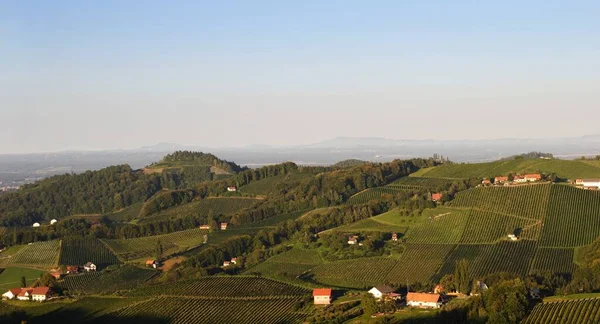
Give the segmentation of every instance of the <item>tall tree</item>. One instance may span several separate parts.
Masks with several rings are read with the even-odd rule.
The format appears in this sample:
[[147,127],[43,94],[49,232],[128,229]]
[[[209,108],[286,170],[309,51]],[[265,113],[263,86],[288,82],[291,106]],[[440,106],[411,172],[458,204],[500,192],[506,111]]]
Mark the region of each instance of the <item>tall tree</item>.
[[27,281],[25,276],[22,276],[21,279],[21,287],[24,288],[27,286]]
[[161,239],[157,240],[156,253],[156,260],[157,262],[161,261],[163,253],[163,246],[160,240]]
[[462,259],[456,262],[454,278],[455,282],[455,286],[458,292],[465,294],[468,294],[470,289],[469,270],[469,265],[467,259]]

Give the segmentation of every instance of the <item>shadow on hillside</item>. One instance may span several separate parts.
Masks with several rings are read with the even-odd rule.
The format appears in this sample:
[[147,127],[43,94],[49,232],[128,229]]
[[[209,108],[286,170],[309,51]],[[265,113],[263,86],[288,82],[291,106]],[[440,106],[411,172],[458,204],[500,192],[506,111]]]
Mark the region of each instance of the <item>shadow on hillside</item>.
[[0,315],[0,323],[13,324],[11,323],[19,324],[26,320],[28,324],[44,323],[42,324],[55,323],[105,323],[118,324],[133,323],[156,324],[169,323],[169,318],[164,318],[144,316],[142,315],[133,317],[129,316],[125,316],[103,315],[98,317],[94,317],[101,309],[95,311],[80,309],[60,309],[37,316],[28,316],[22,311],[15,312],[5,315]]

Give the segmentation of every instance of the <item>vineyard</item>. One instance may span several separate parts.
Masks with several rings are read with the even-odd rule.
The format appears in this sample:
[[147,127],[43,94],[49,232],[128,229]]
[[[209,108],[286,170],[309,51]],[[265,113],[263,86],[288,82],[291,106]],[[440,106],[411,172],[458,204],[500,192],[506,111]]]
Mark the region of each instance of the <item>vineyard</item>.
[[130,239],[110,240],[104,240],[108,247],[124,260],[135,260],[144,258],[155,257],[156,253],[157,242],[160,241],[163,247],[163,256],[165,256],[184,251],[190,248],[200,245],[204,242],[203,236],[208,233],[204,230],[194,229],[182,231],[162,235]]
[[427,213],[434,212],[431,216],[414,226],[409,228],[406,234],[407,242],[412,243],[447,244],[454,244],[459,242],[466,224],[469,217],[469,211],[465,210],[442,208],[429,209]]
[[536,241],[531,241],[523,240],[518,242],[502,241],[498,243],[490,245],[458,245],[455,250],[450,253],[446,259],[438,275],[441,279],[442,275],[454,273],[456,262],[462,259],[466,259],[469,263],[469,270],[472,278],[478,278],[496,272],[507,272],[523,276],[527,275],[532,260],[536,251]]
[[507,175],[511,173],[515,174],[536,173],[550,174],[555,173],[558,177],[566,179],[585,178],[600,178],[600,165],[594,161],[564,160],[552,159],[548,160],[536,159],[522,159],[518,160],[504,160],[486,163],[466,164],[446,164],[431,168],[422,169],[410,176],[437,178],[454,178],[458,179],[471,178],[488,178],[498,176]]
[[493,243],[500,239],[505,239],[508,234],[518,234],[520,238],[525,239],[537,240],[539,238],[541,225],[539,221],[535,220],[531,220],[490,212],[473,209],[470,214],[464,231],[461,239],[461,243],[468,244],[478,244]]
[[397,261],[393,259],[387,258],[373,257],[375,258],[365,258],[337,261],[321,265],[314,268],[309,272],[312,276],[312,280],[322,284],[332,285],[341,287],[362,289],[368,286],[373,286],[386,282],[386,278],[391,269],[396,265]]
[[392,187],[379,187],[367,189],[349,198],[347,202],[349,204],[363,204],[373,200],[381,199],[382,195],[390,195],[392,196],[401,192],[410,192],[415,190],[408,190],[400,189]]
[[274,280],[263,278],[236,276],[231,277],[208,277],[195,280],[179,281],[172,283],[164,284],[142,288],[134,291],[129,294],[132,296],[174,296],[203,297],[207,298],[214,297],[224,298],[229,297],[241,298],[248,297],[299,296],[304,296],[310,294],[310,291],[304,288],[283,283]]
[[98,323],[109,323],[113,317],[121,320],[129,318],[134,319],[146,318],[151,322],[166,322],[175,324],[200,323],[293,323],[301,323],[307,315],[293,311],[295,306],[302,298],[281,298],[271,299],[267,298],[261,299],[210,299],[175,297],[160,297],[133,304],[120,310],[98,318]]
[[549,271],[557,273],[573,273],[575,266],[573,262],[574,254],[574,249],[556,248],[538,248],[536,252],[534,260],[532,264],[530,272],[543,271]]
[[583,190],[567,186],[555,185],[552,188],[548,210],[541,236],[540,245],[552,247],[573,247],[585,245],[592,243],[600,234],[600,192],[595,191]]
[[600,298],[591,298],[587,299],[573,300],[566,301],[543,303],[536,305],[529,316],[522,322],[525,324],[560,324],[567,323],[571,324],[590,323],[600,323]]
[[6,261],[6,264],[15,265],[28,265],[38,267],[51,267],[56,265],[61,247],[60,241],[55,240],[53,241],[37,242],[27,245]]
[[388,187],[391,187],[403,189],[414,189],[418,190],[423,189],[435,189],[449,185],[453,181],[446,179],[434,178],[416,177],[410,176],[401,178],[389,184]]
[[59,284],[61,288],[71,291],[83,291],[87,287],[101,275],[101,272],[90,272],[74,275],[69,275],[64,278]]
[[357,232],[372,231],[393,232],[397,232],[404,233],[407,229],[407,225],[397,225],[383,222],[373,217],[369,218],[333,229],[333,231],[340,232]]
[[447,245],[439,244],[407,244],[406,249],[398,261],[388,274],[384,282],[387,282],[399,284],[408,282],[427,282],[435,275],[445,258],[452,250],[456,246],[448,244]]
[[120,262],[114,254],[99,240],[95,238],[66,237],[62,242],[59,264],[64,265],[82,265],[88,262],[93,262],[98,268],[100,270],[109,265],[115,264],[119,264]]
[[310,173],[289,173],[291,174],[280,175],[263,179],[258,181],[252,182],[246,185],[242,186],[239,190],[244,193],[255,195],[267,195],[276,188],[278,184],[283,183],[289,184],[290,183],[314,176],[314,174]]
[[254,267],[251,268],[246,272],[251,273],[259,273],[263,276],[267,276],[280,279],[287,280],[294,279],[303,273],[322,263],[320,256],[316,250],[312,250],[297,248],[293,248],[293,249],[276,255]]
[[504,214],[539,220],[544,218],[550,195],[552,185],[539,184],[541,185],[531,185],[508,187],[497,187],[475,188],[458,193],[451,204],[454,207],[471,207],[496,213]]
[[78,275],[67,276],[60,284],[63,288],[70,289],[82,292],[99,294],[100,293],[112,293],[118,291],[131,290],[139,287],[155,275],[158,271],[151,269],[145,269],[139,268],[129,265],[124,265],[117,269],[112,271],[93,274],[89,273]]
[[238,198],[224,198],[209,198],[177,206],[163,211],[151,216],[141,219],[139,223],[151,222],[168,219],[176,219],[188,216],[200,216],[208,217],[211,211],[215,216],[222,215],[231,215],[236,212],[251,206],[260,200],[256,199]]

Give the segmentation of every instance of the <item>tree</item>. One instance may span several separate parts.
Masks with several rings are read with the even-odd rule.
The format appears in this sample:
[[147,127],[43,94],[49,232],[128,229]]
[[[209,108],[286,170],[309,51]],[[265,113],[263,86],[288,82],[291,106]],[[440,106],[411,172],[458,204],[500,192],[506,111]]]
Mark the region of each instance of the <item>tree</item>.
[[368,293],[364,293],[362,296],[361,301],[361,306],[363,310],[365,315],[369,316],[377,312],[378,308],[377,301],[372,294]]
[[157,240],[156,253],[156,261],[158,262],[162,259],[163,251],[163,247],[161,241],[159,240],[161,239]]
[[21,279],[21,287],[24,288],[27,286],[27,281],[25,276],[22,276]]
[[462,259],[456,262],[454,278],[454,284],[458,292],[465,294],[468,294],[470,289],[469,270],[469,265],[467,259]]
[[39,286],[50,287],[52,288],[57,286],[56,278],[49,273],[45,273],[41,275],[39,279]]

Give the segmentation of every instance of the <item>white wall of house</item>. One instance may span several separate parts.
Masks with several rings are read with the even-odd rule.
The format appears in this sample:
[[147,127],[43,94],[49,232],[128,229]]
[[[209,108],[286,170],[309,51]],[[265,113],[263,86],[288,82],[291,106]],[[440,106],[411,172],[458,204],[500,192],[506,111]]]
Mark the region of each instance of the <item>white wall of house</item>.
[[412,307],[429,308],[439,308],[441,307],[441,303],[435,302],[429,302],[413,301],[409,301],[408,300],[407,305]]
[[327,305],[331,303],[331,300],[330,296],[314,296],[314,304],[319,305]]
[[383,296],[383,295],[378,289],[374,288],[372,288],[372,289],[368,291],[371,294],[377,299],[381,299]]
[[45,295],[32,295],[32,300],[35,301],[45,301],[47,298],[47,296]]
[[583,181],[583,186],[586,187],[595,187],[600,188],[600,181]]

